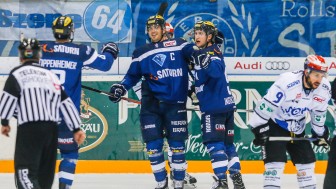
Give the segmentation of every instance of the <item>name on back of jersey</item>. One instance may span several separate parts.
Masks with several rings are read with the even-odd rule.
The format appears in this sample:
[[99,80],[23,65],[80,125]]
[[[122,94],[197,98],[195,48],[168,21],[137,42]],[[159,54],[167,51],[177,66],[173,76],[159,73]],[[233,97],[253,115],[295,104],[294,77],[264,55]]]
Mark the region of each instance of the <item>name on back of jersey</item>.
[[77,63],[77,62],[70,61],[64,60],[45,59],[40,59],[40,64],[42,67],[57,68],[72,69],[76,69]]

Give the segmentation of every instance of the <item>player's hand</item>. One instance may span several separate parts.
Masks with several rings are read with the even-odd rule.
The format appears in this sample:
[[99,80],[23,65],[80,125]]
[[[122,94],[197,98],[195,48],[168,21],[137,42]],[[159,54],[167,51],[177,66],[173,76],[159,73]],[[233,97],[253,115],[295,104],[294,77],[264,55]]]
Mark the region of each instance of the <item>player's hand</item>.
[[122,96],[124,96],[125,95],[127,91],[123,85],[119,84],[113,84],[110,89],[110,94],[111,92],[113,96],[109,96],[109,98],[112,102],[116,103],[120,101]]
[[200,68],[207,69],[211,61],[211,57],[210,54],[206,54],[202,60],[200,66],[202,67]]
[[269,126],[268,124],[264,124],[259,126],[258,126],[254,128],[252,128],[252,131],[255,136],[255,139],[253,140],[253,144],[257,146],[264,146],[268,140],[269,136]]
[[85,141],[86,137],[86,135],[84,131],[80,130],[78,130],[78,131],[74,133],[74,139],[77,144],[80,145]]
[[119,53],[119,49],[116,43],[112,42],[109,42],[105,44],[102,47],[101,51],[102,53],[105,52],[111,53],[115,60],[117,58]]
[[11,129],[9,125],[3,125],[1,128],[1,133],[6,136],[9,137],[9,133]]
[[318,136],[316,132],[312,129],[311,128],[312,138],[318,138],[318,140],[314,141],[313,142],[314,145],[319,146],[323,146],[324,148],[328,148],[330,144],[329,143],[329,129],[326,125],[324,126],[325,130],[322,136]]

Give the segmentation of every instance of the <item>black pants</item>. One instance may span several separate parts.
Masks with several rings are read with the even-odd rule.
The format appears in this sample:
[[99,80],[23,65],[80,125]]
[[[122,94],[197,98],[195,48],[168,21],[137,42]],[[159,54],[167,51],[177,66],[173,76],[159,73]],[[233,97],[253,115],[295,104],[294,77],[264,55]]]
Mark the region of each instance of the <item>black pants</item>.
[[51,189],[53,182],[54,178],[56,161],[57,155],[57,124],[53,122],[31,122],[33,123],[28,123],[18,126],[14,159],[16,184],[18,189],[23,189],[27,188],[32,189]]
[[[316,162],[315,154],[309,141],[268,141],[265,146],[265,148],[263,151],[264,163],[275,162],[287,162],[287,158],[286,151],[289,155],[294,165],[297,164],[306,164]],[[268,123],[270,127],[270,136],[283,136],[285,137],[290,136],[290,132],[282,128],[270,119]],[[302,137],[306,134],[304,132],[295,137]]]
[[336,186],[336,138],[335,136],[332,140],[329,153],[328,154],[328,163],[325,177],[324,182],[323,189],[334,189]]

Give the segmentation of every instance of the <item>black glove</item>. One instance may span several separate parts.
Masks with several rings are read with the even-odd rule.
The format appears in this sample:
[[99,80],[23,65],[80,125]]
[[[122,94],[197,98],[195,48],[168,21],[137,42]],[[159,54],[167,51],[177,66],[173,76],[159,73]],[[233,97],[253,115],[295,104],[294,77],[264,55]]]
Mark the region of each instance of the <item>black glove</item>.
[[199,105],[199,101],[196,95],[195,90],[195,85],[191,85],[189,90],[188,91],[188,96],[191,100],[192,101],[192,105]]
[[268,124],[264,124],[259,126],[258,126],[254,128],[252,128],[252,131],[255,136],[255,139],[253,140],[253,144],[257,146],[264,146],[268,140],[269,136],[269,126]]
[[222,45],[224,40],[224,36],[222,32],[218,31],[217,35],[215,37],[215,44],[222,46],[220,45]]
[[210,54],[206,54],[206,55],[201,62],[200,66],[202,67],[200,68],[207,69],[211,61],[211,57]]
[[207,69],[209,64],[210,64],[211,60],[211,58],[210,54],[206,53],[202,53],[198,52],[195,51],[193,55],[192,56],[192,63],[195,65],[199,66],[204,69]]
[[319,140],[313,141],[314,146],[315,145],[318,146],[322,146],[326,148],[328,148],[330,144],[329,143],[329,129],[326,125],[324,126],[325,130],[322,136],[318,136],[316,132],[312,129],[311,128],[312,138],[316,138]]
[[123,85],[119,84],[113,84],[110,89],[110,93],[111,93],[115,96],[109,96],[109,98],[112,102],[116,103],[120,101],[122,96],[124,96],[125,95],[127,91]]
[[107,43],[102,46],[101,52],[103,53],[106,52],[111,53],[111,54],[114,58],[115,59],[117,58],[119,53],[119,49],[116,43],[112,42],[109,42]]

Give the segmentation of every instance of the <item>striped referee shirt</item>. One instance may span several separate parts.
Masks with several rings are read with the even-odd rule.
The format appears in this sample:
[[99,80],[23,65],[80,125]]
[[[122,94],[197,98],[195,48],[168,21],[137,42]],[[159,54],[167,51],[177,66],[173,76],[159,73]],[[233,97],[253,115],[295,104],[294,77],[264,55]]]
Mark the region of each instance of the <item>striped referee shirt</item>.
[[57,76],[48,70],[41,67],[36,63],[31,62],[27,62],[15,68],[11,71],[7,80],[6,80],[3,92],[0,98],[0,108],[1,124],[5,126],[9,124],[9,120],[13,115],[17,113],[18,126],[25,123],[43,121],[48,121],[57,122],[61,120],[60,115],[61,112],[67,125],[71,131],[79,130],[80,126],[80,119],[79,114],[74,104],[64,91]]

